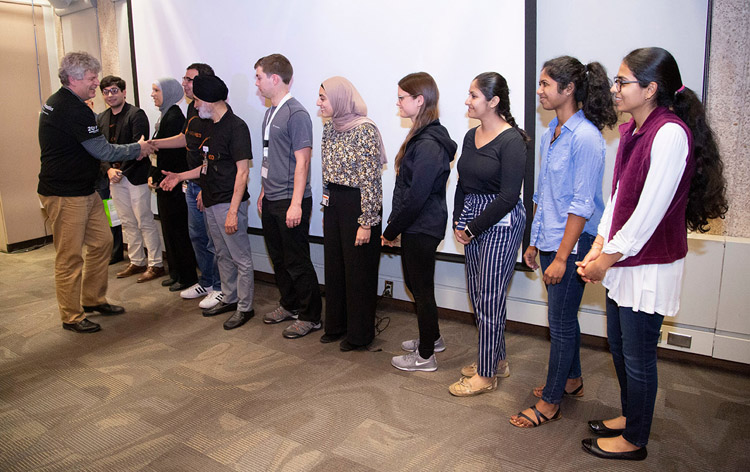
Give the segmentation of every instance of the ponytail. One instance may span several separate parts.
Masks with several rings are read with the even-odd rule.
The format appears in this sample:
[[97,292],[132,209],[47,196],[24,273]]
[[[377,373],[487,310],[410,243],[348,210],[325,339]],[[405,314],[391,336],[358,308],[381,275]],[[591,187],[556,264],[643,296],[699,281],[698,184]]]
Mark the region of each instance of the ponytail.
[[695,161],[695,172],[691,182],[686,213],[687,227],[691,230],[701,232],[708,232],[708,219],[723,218],[728,210],[728,204],[725,193],[726,183],[723,173],[723,165],[714,133],[707,123],[704,107],[692,90],[683,86],[681,91],[675,93],[672,107],[675,114],[688,126],[692,134],[693,154]]
[[619,119],[615,110],[612,93],[610,91],[611,85],[605,69],[599,62],[591,62],[585,66],[585,71],[583,83],[583,98],[579,100],[582,104],[582,109],[586,118],[590,121],[601,131],[604,127],[613,128]]

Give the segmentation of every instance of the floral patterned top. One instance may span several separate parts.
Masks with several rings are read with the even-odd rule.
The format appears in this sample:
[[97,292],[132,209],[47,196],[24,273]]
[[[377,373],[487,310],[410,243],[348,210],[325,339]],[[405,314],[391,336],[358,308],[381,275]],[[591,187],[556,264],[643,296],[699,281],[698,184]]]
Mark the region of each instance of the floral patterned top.
[[360,189],[361,195],[361,207],[362,213],[358,219],[360,225],[376,225],[381,222],[382,196],[382,187],[381,176],[382,166],[380,162],[379,137],[377,130],[370,124],[362,124],[344,132],[336,132],[332,122],[328,121],[323,128],[321,151],[322,157],[322,174],[324,184],[332,183]]

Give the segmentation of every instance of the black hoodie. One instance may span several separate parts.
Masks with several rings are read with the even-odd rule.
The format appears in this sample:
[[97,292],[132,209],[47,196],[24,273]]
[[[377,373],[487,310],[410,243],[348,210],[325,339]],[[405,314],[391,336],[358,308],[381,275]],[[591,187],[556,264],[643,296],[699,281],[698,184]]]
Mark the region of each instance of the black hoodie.
[[393,240],[402,233],[423,233],[443,240],[447,222],[446,185],[450,172],[450,163],[454,158],[458,146],[450,137],[446,128],[437,119],[426,126],[413,136],[407,144],[396,180],[393,196],[391,213],[388,220],[388,225],[382,235],[388,240]]

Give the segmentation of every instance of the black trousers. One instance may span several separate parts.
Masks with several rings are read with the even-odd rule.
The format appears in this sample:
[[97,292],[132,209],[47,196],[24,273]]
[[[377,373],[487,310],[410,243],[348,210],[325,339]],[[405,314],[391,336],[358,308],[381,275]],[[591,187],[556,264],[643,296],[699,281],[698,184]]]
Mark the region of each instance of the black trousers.
[[273,201],[263,198],[261,219],[265,242],[274,269],[275,279],[281,295],[280,305],[290,311],[297,311],[300,320],[317,323],[321,320],[322,301],[316,272],[311,261],[308,235],[312,208],[312,198],[308,197],[302,200],[302,214],[301,223],[292,229],[286,226],[286,213],[292,201],[288,199]]
[[378,273],[380,257],[380,246],[381,224],[372,226],[369,243],[355,247],[356,234],[359,227],[358,218],[361,214],[361,194],[359,189],[345,186],[329,184],[329,204],[324,210],[324,243],[326,299],[325,328],[326,334],[340,334],[347,333],[347,341],[354,345],[363,346],[371,343],[375,335],[374,324],[377,299]]
[[402,251],[401,258],[404,277],[407,288],[411,291],[415,301],[419,333],[419,353],[422,358],[426,359],[434,354],[434,342],[440,337],[437,308],[434,291],[435,252],[440,242],[439,238],[420,233],[402,233],[401,238],[401,247]]
[[196,261],[189,235],[187,216],[187,206],[184,195],[181,190],[183,186],[178,186],[171,191],[157,190],[157,204],[163,235],[170,278],[184,284],[192,285],[198,281],[196,270]]

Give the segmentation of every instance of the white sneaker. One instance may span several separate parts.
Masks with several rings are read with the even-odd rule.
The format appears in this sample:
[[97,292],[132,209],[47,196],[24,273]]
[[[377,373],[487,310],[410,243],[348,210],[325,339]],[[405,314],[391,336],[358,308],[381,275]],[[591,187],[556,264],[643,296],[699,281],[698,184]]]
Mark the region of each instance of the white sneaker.
[[223,299],[224,294],[220,291],[212,291],[199,303],[199,307],[203,309],[210,309],[214,307],[220,303]]
[[198,298],[207,294],[211,291],[211,287],[204,287],[197,283],[187,289],[180,292],[181,298],[187,299],[191,299]]

